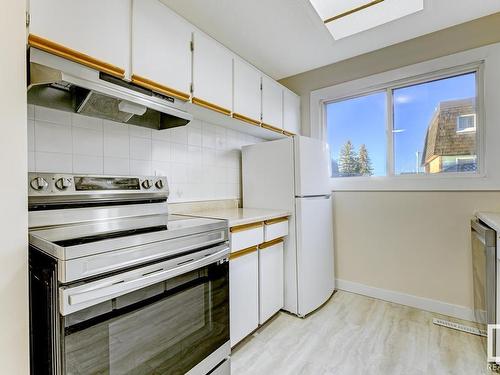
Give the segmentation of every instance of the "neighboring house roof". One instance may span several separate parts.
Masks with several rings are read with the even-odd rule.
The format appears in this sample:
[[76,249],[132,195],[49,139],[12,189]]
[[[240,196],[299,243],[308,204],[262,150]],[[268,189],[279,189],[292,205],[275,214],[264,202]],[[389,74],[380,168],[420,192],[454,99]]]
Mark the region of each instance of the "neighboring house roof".
[[426,135],[422,158],[422,165],[426,165],[439,156],[475,155],[476,151],[476,140],[475,131],[470,132],[457,132],[457,117],[464,115],[476,113],[475,98],[468,98],[466,99],[446,101],[439,103],[429,124]]

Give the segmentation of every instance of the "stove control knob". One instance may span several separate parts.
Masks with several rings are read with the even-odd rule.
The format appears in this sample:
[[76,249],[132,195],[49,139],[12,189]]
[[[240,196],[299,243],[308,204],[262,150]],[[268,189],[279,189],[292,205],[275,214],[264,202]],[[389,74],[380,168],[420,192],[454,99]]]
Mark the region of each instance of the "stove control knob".
[[63,178],[59,178],[55,183],[55,185],[58,190],[64,190],[68,189],[71,185],[72,184],[70,179],[62,177]]
[[37,178],[32,179],[30,183],[31,186],[34,190],[39,191],[43,191],[47,189],[49,184],[48,183],[44,178],[40,177],[35,177]]
[[142,182],[142,187],[145,189],[150,189],[153,185],[153,181],[149,179],[147,179]]
[[164,185],[164,184],[163,180],[157,180],[155,184],[156,188],[161,189],[163,189]]

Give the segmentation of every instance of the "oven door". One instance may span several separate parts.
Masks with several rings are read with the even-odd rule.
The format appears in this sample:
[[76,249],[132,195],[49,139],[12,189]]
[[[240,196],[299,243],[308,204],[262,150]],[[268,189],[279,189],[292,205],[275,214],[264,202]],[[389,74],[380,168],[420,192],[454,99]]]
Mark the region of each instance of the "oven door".
[[228,252],[227,244],[219,247],[198,252],[84,284],[60,289],[61,337],[61,365],[63,374],[162,374],[207,373],[229,357],[229,285],[227,256]]

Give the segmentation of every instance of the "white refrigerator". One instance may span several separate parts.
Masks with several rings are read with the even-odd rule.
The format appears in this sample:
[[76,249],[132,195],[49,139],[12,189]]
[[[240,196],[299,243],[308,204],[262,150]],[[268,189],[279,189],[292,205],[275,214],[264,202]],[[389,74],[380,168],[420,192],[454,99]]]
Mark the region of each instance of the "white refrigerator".
[[292,212],[290,223],[290,232],[285,242],[284,265],[284,309],[299,316],[305,316],[319,307],[329,299],[335,289],[333,235],[332,200],[329,179],[330,174],[328,146],[324,143],[308,137],[296,136],[292,138],[259,143],[242,148],[243,207],[251,208],[285,209]]

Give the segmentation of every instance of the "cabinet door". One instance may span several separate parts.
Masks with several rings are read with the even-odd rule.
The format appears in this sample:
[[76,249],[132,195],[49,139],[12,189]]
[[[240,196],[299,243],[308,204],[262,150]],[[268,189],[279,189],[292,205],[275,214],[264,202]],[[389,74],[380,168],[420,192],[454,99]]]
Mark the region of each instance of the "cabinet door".
[[31,19],[29,33],[89,56],[93,58],[117,67],[123,70],[125,77],[129,77],[130,45],[130,33],[131,5],[130,0],[30,0],[30,6]]
[[190,46],[193,30],[190,25],[158,0],[133,0],[132,37],[132,80],[139,84],[159,92],[186,100],[190,97],[191,71],[191,53]]
[[236,117],[240,115],[249,122],[260,124],[261,110],[261,73],[253,67],[240,59],[236,58],[234,61],[234,102],[233,111]]
[[259,249],[259,318],[260,325],[264,323],[276,313],[284,306],[284,276],[283,272],[284,268],[283,259],[283,240],[270,246],[266,246],[266,244],[261,245]]
[[230,334],[231,346],[235,345],[258,327],[259,319],[259,310],[258,273],[258,253],[255,247],[255,251],[240,256],[236,255],[230,261],[230,265],[229,269],[230,275]]
[[194,41],[193,62],[193,102],[228,115],[232,112],[232,96],[233,78],[232,66],[233,56],[230,52],[217,42],[208,36],[200,32],[195,31],[193,37]]
[[268,77],[262,76],[262,122],[268,125],[270,125],[279,129],[283,129],[283,87]]
[[290,133],[296,134],[300,134],[300,97],[295,94],[289,90],[285,89],[284,91],[283,104],[283,129]]

